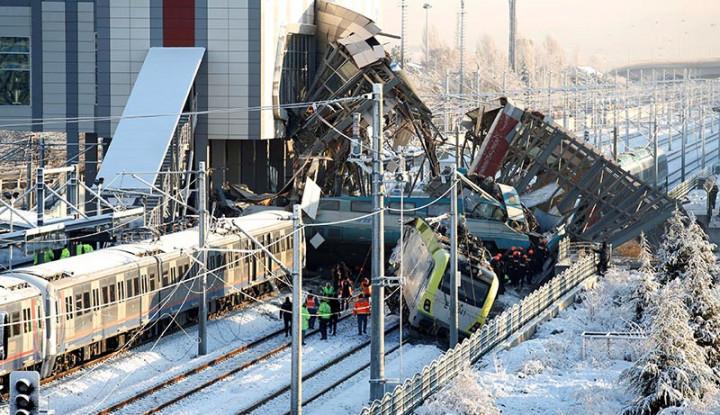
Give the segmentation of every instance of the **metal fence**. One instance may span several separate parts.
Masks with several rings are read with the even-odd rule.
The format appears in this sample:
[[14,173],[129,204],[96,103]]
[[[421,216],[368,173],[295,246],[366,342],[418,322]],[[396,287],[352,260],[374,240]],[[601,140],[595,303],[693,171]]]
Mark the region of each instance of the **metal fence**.
[[672,189],[666,194],[673,199],[680,199],[688,195],[690,191],[696,189],[706,178],[712,174],[712,169],[706,168],[701,170],[692,178],[680,183]]
[[486,353],[508,338],[570,291],[595,273],[596,266],[595,255],[582,258],[572,267],[555,277],[526,297],[519,303],[508,309],[490,321],[473,335],[426,366],[422,371],[385,394],[381,400],[376,400],[362,411],[362,415],[397,414],[408,414],[422,404],[424,400],[445,386],[457,376],[464,367],[479,360]]

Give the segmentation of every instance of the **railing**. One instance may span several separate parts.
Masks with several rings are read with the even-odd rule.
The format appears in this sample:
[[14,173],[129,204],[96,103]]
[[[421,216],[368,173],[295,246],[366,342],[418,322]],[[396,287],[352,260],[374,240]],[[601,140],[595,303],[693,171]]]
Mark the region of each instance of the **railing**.
[[672,189],[666,194],[673,199],[679,199],[686,196],[689,192],[698,187],[699,183],[711,174],[711,169],[705,168],[700,171],[692,178],[680,183]]
[[508,309],[490,321],[478,331],[458,345],[427,365],[422,371],[384,395],[383,399],[374,401],[362,411],[362,415],[397,414],[408,414],[415,410],[423,401],[449,383],[467,364],[476,362],[486,353],[508,338],[570,291],[578,286],[595,272],[595,254],[581,259],[573,266],[527,296],[519,303]]

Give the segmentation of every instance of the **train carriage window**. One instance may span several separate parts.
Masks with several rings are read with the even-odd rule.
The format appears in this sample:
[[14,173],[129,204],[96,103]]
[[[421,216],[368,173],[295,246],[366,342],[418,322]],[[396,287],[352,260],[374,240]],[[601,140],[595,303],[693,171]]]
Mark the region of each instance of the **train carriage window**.
[[141,294],[140,287],[140,281],[139,277],[135,277],[133,281],[134,283],[134,295],[136,296]]
[[368,201],[352,201],[351,204],[351,211],[356,212],[366,213],[370,213],[373,212],[373,207],[372,202]]
[[175,282],[177,281],[176,269],[177,268],[174,267],[170,268],[170,281],[174,283]]
[[102,294],[102,302],[103,306],[107,306],[110,302],[109,295],[109,287],[107,286],[105,286],[101,288]]
[[11,337],[13,337],[19,335],[21,331],[20,318],[20,312],[18,311],[19,312],[14,312],[12,313],[10,318],[11,328]]
[[93,310],[97,311],[100,307],[100,302],[99,289],[92,289],[92,294]]
[[109,287],[109,297],[110,303],[114,304],[116,300],[115,289],[115,284],[111,284]]
[[168,274],[167,270],[164,270],[162,274],[162,281],[163,287],[167,287],[169,285]]
[[336,211],[340,210],[340,201],[336,200],[321,200],[318,206],[318,210],[332,210]]
[[118,299],[119,300],[121,301],[125,299],[125,291],[124,287],[125,287],[124,283],[121,281],[117,283]]
[[33,330],[32,329],[31,308],[26,308],[22,310],[23,312],[23,332],[25,333],[29,333]]
[[41,318],[41,309],[39,304],[37,307],[37,308],[38,327],[41,331],[43,327],[43,318]]
[[131,299],[134,295],[132,284],[132,280],[130,279],[128,279],[125,284],[126,288],[126,294],[128,299]]
[[91,300],[90,292],[88,291],[87,291],[82,294],[83,303],[83,307],[86,313],[90,312],[92,307]]
[[150,291],[153,292],[155,291],[156,287],[156,278],[155,274],[151,272],[149,275],[149,281]]
[[76,294],[75,297],[75,315],[79,317],[80,316],[84,313],[82,298],[82,294]]
[[147,275],[142,275],[140,280],[141,284],[141,289],[143,293],[147,293],[148,292],[147,285]]
[[73,318],[73,301],[72,297],[65,297],[65,306],[66,320],[69,320]]

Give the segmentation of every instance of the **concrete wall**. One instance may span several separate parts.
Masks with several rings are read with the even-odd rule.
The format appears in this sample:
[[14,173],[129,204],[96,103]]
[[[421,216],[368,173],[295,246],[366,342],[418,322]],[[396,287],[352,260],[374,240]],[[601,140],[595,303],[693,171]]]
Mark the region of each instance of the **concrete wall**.
[[[109,5],[109,50],[110,72],[110,115],[115,117],[121,115],[140,69],[150,46],[150,0],[110,0]],[[114,132],[118,122],[114,119],[111,123],[111,132]]]

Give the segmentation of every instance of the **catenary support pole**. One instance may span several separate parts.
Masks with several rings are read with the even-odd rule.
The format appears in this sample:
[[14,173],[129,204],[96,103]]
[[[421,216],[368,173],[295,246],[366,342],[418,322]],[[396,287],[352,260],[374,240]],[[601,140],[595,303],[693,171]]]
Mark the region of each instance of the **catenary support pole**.
[[372,322],[371,333],[370,400],[380,399],[384,393],[384,285],[383,281],[384,275],[384,236],[383,151],[382,141],[383,137],[383,84],[375,83],[373,87],[373,133],[372,146],[373,168],[373,181],[372,185],[374,214],[372,218],[373,229],[372,252],[372,283],[371,306]]
[[291,415],[300,415],[302,412],[302,344],[303,340],[301,327],[302,317],[301,313],[302,273],[301,246],[302,236],[302,213],[300,205],[293,205],[293,255],[292,278],[293,289],[292,294],[292,357],[291,380]]
[[205,162],[199,162],[199,169],[197,177],[198,197],[198,231],[199,241],[198,241],[200,256],[200,265],[199,269],[202,274],[201,283],[201,301],[199,309],[199,334],[198,355],[202,356],[207,354],[207,270],[207,266],[206,235],[207,218],[206,217],[206,179]]
[[451,191],[450,240],[451,244],[450,261],[450,275],[451,279],[450,290],[450,308],[449,312],[450,316],[449,323],[449,347],[452,348],[456,346],[458,342],[458,288],[459,284],[458,267],[458,209],[457,205],[458,201],[458,189],[456,183],[458,182],[456,172],[457,164],[452,168],[450,184],[452,185]]
[[44,225],[45,195],[44,171],[44,167],[38,167],[36,174],[36,213],[37,217],[36,222],[37,226],[39,227]]

